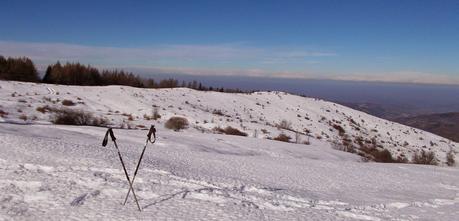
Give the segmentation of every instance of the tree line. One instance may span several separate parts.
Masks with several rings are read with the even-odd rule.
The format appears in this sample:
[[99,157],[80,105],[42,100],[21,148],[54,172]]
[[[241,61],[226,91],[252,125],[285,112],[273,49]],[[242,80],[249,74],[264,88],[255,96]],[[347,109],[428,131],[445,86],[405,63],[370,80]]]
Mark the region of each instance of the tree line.
[[29,58],[25,57],[14,58],[10,57],[6,58],[0,55],[0,79],[4,80],[8,80],[32,82],[39,82],[53,84],[71,85],[92,86],[121,85],[144,88],[169,88],[184,87],[204,91],[216,91],[232,93],[243,93],[238,89],[233,89],[208,87],[197,81],[188,82],[184,81],[180,82],[176,79],[172,78],[164,79],[157,81],[151,78],[143,78],[130,72],[116,69],[112,70],[100,70],[89,65],[83,65],[78,62],[61,64],[59,61],[54,64],[48,66],[44,75],[41,79],[33,62]]
[[0,79],[7,80],[11,80],[31,82],[39,82],[40,80],[37,70],[34,64],[30,59],[25,57],[13,58],[6,58],[0,55]]

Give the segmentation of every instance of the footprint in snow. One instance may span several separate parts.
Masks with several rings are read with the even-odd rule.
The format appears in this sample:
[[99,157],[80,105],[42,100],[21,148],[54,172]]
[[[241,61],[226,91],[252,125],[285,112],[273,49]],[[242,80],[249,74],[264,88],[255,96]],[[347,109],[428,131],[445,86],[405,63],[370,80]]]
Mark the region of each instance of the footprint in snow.
[[72,206],[79,206],[83,205],[86,200],[90,198],[98,196],[100,193],[99,189],[90,193],[85,193],[75,198],[70,204]]

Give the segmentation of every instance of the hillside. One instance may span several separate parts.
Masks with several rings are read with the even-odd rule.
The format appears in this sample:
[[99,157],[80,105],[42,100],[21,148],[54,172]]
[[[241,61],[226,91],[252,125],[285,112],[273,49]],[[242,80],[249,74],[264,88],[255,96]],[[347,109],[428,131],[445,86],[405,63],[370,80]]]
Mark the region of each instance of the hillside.
[[424,130],[441,136],[452,140],[459,143],[459,113],[454,112],[452,113],[431,114],[425,115],[421,115],[413,117],[398,118],[394,120],[406,125]]
[[[118,86],[98,87],[81,87],[0,81],[1,116],[0,131],[0,192],[0,220],[82,220],[93,219],[116,220],[372,220],[452,220],[459,215],[459,186],[458,167],[444,167],[444,154],[451,148],[458,153],[457,144],[433,134],[377,118],[334,103],[277,92],[259,92],[251,94],[231,94],[180,89],[142,89]],[[51,123],[60,112],[66,108],[90,112],[100,125],[106,121],[109,126],[117,128],[114,132],[128,171],[132,175],[146,138],[145,126],[155,124],[157,128],[157,142],[148,145],[134,187],[143,211],[139,213],[131,197],[126,206],[121,206],[128,187],[112,141],[105,147],[101,146],[106,127],[57,125]],[[350,153],[339,150],[348,139],[358,149],[358,136],[378,144],[378,149],[387,148],[395,155],[409,155],[421,149],[432,149],[442,166],[362,162],[359,152]],[[172,116],[182,116],[188,119],[191,127],[177,132],[164,127],[164,122]],[[225,128],[231,126],[247,133],[247,137],[216,134],[215,127]],[[282,132],[294,138],[298,133],[299,144],[269,140]],[[161,117],[153,121],[155,109]],[[409,141],[410,145],[397,145]]]
[[[424,131],[385,120],[333,103],[313,98],[302,97],[281,92],[257,92],[249,94],[236,94],[213,92],[205,92],[182,88],[170,89],[144,89],[121,86],[90,87],[55,85],[0,81],[2,121],[21,123],[49,123],[55,114],[52,110],[67,108],[83,110],[101,118],[105,118],[110,126],[122,128],[136,128],[140,129],[149,124],[162,124],[172,116],[184,116],[190,123],[190,129],[214,134],[213,128],[231,126],[245,132],[251,137],[272,139],[282,133],[291,137],[294,142],[298,136],[298,144],[309,140],[309,143],[324,143],[335,148],[350,151],[362,155],[367,154],[360,150],[370,146],[389,150],[394,158],[410,160],[414,154],[423,150],[433,152],[440,163],[445,164],[447,153],[451,150],[459,153],[458,144],[441,137]],[[151,120],[155,108],[161,117],[155,121]],[[71,104],[63,105],[64,100]]]

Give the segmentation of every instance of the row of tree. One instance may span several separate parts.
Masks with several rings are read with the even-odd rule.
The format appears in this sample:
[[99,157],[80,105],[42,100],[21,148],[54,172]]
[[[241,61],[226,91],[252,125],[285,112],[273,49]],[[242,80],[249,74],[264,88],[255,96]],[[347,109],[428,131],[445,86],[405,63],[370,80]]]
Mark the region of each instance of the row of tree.
[[58,62],[47,67],[46,72],[42,80],[40,78],[34,64],[30,59],[25,57],[15,58],[10,57],[6,59],[0,55],[0,79],[8,80],[49,83],[52,84],[75,85],[92,86],[115,85],[122,85],[145,88],[168,88],[185,87],[198,90],[207,91],[216,91],[232,93],[239,93],[244,92],[238,89],[231,89],[207,87],[196,81],[186,82],[182,80],[181,85],[178,80],[172,78],[156,81],[150,78],[146,79],[140,77],[130,72],[126,72],[122,70],[99,70],[89,65],[85,65],[78,63],[68,63],[62,64]]
[[6,58],[0,55],[0,79],[7,80],[12,80],[32,82],[39,82],[40,80],[39,76],[34,64],[30,59],[25,57],[13,58],[10,57],[6,59]]

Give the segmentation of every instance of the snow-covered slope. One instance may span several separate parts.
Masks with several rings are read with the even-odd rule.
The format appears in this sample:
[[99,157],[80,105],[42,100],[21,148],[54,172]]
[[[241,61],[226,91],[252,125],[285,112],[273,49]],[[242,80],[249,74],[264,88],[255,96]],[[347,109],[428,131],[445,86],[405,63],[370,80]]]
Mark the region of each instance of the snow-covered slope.
[[[105,132],[105,128],[46,125],[20,125],[0,123],[0,220],[232,220],[455,220],[459,215],[459,168],[406,164],[361,163],[357,155],[323,147],[319,142],[308,146],[244,137],[209,134],[203,135],[197,131],[175,132],[159,128],[159,136],[156,143],[148,147],[134,185],[143,212],[138,212],[132,198],[125,207],[121,205],[128,188],[116,151],[112,143],[105,147],[100,146]],[[117,140],[131,177],[145,140],[147,131],[115,129]]]
[[[334,149],[336,144],[348,140],[355,144],[361,136],[364,142],[373,140],[396,156],[403,154],[408,158],[415,152],[423,149],[433,151],[439,160],[444,164],[446,152],[452,149],[457,154],[457,144],[429,133],[387,121],[329,102],[277,92],[259,92],[251,94],[228,94],[213,92],[203,92],[186,89],[142,89],[120,86],[98,87],[83,87],[0,81],[0,220],[455,220],[459,215],[459,167],[441,167],[424,165],[363,163],[360,156]],[[110,126],[116,127],[115,134],[129,173],[132,174],[146,138],[146,130],[130,130],[126,128],[143,129],[151,124],[157,125],[158,142],[148,147],[134,185],[144,212],[139,213],[131,199],[126,207],[121,205],[128,186],[112,142],[106,148],[100,145],[106,129],[99,127],[52,125],[53,113],[48,110],[64,108],[62,100],[70,100],[76,105],[64,107],[86,111],[107,119]],[[191,128],[176,133],[163,127],[164,122],[172,116],[183,116],[189,120]],[[231,126],[247,132],[249,137],[214,134],[213,128]],[[300,144],[268,140],[283,132],[294,138],[298,130]],[[155,107],[161,116],[158,120],[149,120]],[[276,127],[282,120],[286,129]],[[310,145],[301,144],[309,139]]]
[[[52,113],[48,112],[42,113],[36,109],[47,106],[55,108],[65,107],[60,103],[65,99],[73,101],[76,105],[67,108],[84,110],[108,119],[111,126],[129,128],[139,128],[153,124],[162,124],[172,116],[182,116],[187,118],[193,128],[206,132],[212,132],[213,128],[230,126],[246,132],[252,137],[261,138],[273,138],[282,133],[289,135],[295,142],[296,131],[300,132],[298,144],[308,140],[312,143],[325,143],[324,148],[340,146],[343,142],[349,143],[358,150],[359,145],[373,142],[377,146],[389,150],[394,158],[403,157],[410,160],[414,153],[422,150],[434,152],[441,165],[445,163],[447,153],[451,150],[457,155],[459,148],[458,144],[433,134],[375,117],[334,103],[312,98],[303,97],[280,92],[259,92],[248,94],[233,94],[214,92],[205,92],[182,88],[170,89],[142,89],[123,86],[91,87],[54,85],[0,81],[0,110],[6,113],[0,115],[0,120],[11,122],[43,123],[52,120]],[[155,108],[162,117],[156,121],[145,119],[150,116]],[[282,121],[286,122],[287,130],[277,127]]]

